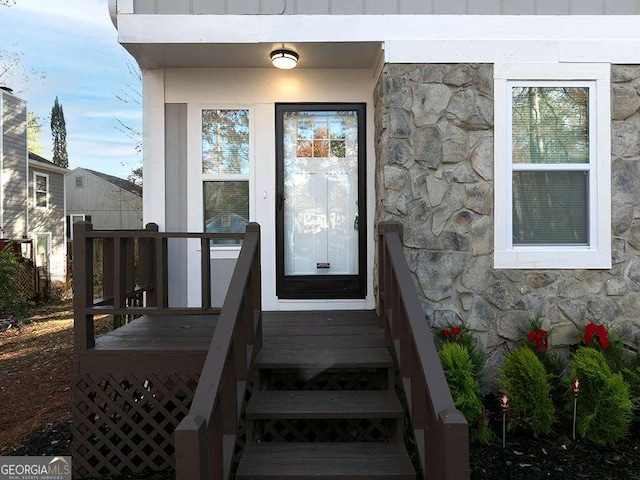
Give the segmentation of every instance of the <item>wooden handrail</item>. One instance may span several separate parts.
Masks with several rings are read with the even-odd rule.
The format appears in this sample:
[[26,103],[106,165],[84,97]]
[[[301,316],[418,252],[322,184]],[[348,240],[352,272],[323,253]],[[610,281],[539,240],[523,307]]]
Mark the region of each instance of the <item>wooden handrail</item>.
[[395,351],[418,448],[423,472],[425,478],[448,480],[468,480],[470,475],[469,462],[468,424],[461,413],[456,409],[439,360],[433,338],[427,323],[402,246],[402,225],[397,222],[383,222],[378,225],[379,253],[379,296],[380,318],[390,344]]
[[[89,222],[76,222],[74,226],[73,259],[74,277],[74,347],[77,353],[95,347],[93,319],[96,314],[132,317],[142,315],[219,314],[222,310],[211,306],[211,267],[209,247],[214,240],[234,240],[246,238],[244,233],[217,233],[159,232],[156,224],[148,224],[144,230],[94,230]],[[168,239],[200,239],[202,303],[199,307],[170,307],[168,300]],[[103,291],[99,298],[94,298],[93,286],[94,268],[94,244],[95,240],[102,240],[104,245],[103,272]],[[135,239],[137,242],[137,264],[133,261],[136,257]]]
[[239,421],[241,404],[245,394],[248,373],[253,359],[261,343],[260,231],[258,224],[252,223],[247,226],[247,230],[217,325],[208,352],[189,413],[176,428],[175,435],[176,461],[176,479],[181,480],[216,480],[229,478]]

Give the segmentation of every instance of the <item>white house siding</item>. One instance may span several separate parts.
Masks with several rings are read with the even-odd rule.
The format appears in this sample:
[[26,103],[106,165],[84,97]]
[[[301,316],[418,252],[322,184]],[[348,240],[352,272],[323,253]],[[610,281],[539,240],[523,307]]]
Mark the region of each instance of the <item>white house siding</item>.
[[138,14],[199,14],[218,15],[222,14],[305,15],[344,15],[415,14],[528,15],[631,15],[640,13],[637,0],[133,0],[134,12]]
[[27,207],[27,111],[26,102],[6,92],[0,90],[2,113],[0,120],[0,169],[1,173],[0,202],[0,225],[3,229],[0,233],[0,238],[21,239],[27,235],[28,226]]
[[[65,185],[64,176],[64,171],[57,171],[39,166],[37,161],[29,161],[29,194],[28,198],[29,212],[29,236],[34,242],[37,234],[51,234],[49,265],[49,270],[52,281],[64,281],[66,277],[66,250],[65,227],[64,194]],[[48,207],[44,208],[34,206],[34,172],[48,176],[48,186],[49,190]]]
[[[90,215],[94,229],[142,229],[142,200],[141,196],[126,190],[97,176],[89,170],[78,168],[66,174],[66,191],[67,215]],[[83,177],[83,187],[76,186],[76,177]]]
[[[203,231],[203,220],[200,139],[200,108],[247,106],[251,112],[254,137],[252,147],[252,157],[250,218],[262,225],[262,258],[264,301],[266,309],[300,309],[300,301],[277,301],[275,294],[275,200],[275,102],[361,102],[367,104],[367,194],[369,210],[373,212],[374,194],[373,91],[375,80],[369,70],[305,70],[277,71],[272,69],[166,69],[161,74],[154,70],[152,75],[164,77],[164,82],[154,83],[164,90],[147,92],[150,96],[164,98],[167,105],[165,114],[161,118],[167,120],[160,136],[166,143],[167,168],[163,184],[152,183],[149,211],[145,213],[145,222],[152,221],[165,226],[182,224],[174,218],[176,206],[172,202],[178,197],[187,199],[187,230]],[[365,301],[319,302],[304,302],[307,308],[370,308],[374,307],[373,288],[373,224],[371,216],[368,225],[368,295]],[[188,252],[188,302],[195,305],[200,303],[200,267],[198,246],[192,243]],[[175,175],[175,138],[171,137],[169,125],[186,129],[186,163],[180,165],[187,175],[186,188],[180,177]],[[237,249],[217,249],[211,256],[227,274],[221,277],[230,276],[233,259],[237,257]],[[223,292],[214,292],[214,301],[223,299],[228,278],[214,278],[214,285],[221,285]],[[145,171],[152,171],[155,162],[163,161],[156,156],[145,155]],[[187,113],[186,125],[175,118],[184,107],[175,104],[186,105]],[[163,202],[162,208],[153,208],[154,202]],[[155,114],[153,120],[157,125],[159,116]],[[157,141],[159,137],[152,136],[151,143]]]

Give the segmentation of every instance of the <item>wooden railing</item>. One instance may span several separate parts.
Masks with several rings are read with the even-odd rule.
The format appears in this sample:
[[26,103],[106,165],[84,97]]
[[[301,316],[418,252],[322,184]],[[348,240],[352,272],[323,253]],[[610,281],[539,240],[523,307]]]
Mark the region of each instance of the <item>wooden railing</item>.
[[395,350],[407,402],[412,427],[414,432],[424,477],[429,479],[456,480],[469,479],[469,456],[468,425],[462,414],[455,408],[419,298],[403,250],[401,224],[394,222],[383,222],[378,225],[379,271],[379,309],[381,325],[385,330],[389,341]]
[[[74,345],[76,353],[95,348],[95,341],[93,317],[97,314],[134,317],[142,315],[219,314],[221,310],[211,306],[211,279],[210,246],[213,240],[244,239],[245,233],[207,233],[159,232],[157,224],[148,224],[144,230],[93,230],[92,225],[86,222],[76,222],[74,226],[73,242],[74,294]],[[168,239],[196,239],[200,241],[201,267],[201,305],[196,307],[169,307],[168,261]],[[95,267],[94,248],[99,241],[102,249],[102,256],[100,260],[102,292],[98,298],[94,293]],[[247,231],[258,227],[250,224]]]
[[258,224],[249,224],[243,244],[208,352],[189,413],[178,426],[175,432],[176,464],[176,479],[181,480],[216,480],[229,478],[242,405],[246,390],[247,377],[254,357],[262,342],[261,312],[260,233]]

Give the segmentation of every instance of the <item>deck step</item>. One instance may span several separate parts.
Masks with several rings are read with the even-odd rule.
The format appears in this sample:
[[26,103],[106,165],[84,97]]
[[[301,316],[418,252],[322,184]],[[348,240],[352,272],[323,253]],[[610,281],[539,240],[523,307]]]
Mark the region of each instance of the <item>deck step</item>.
[[387,368],[391,368],[395,365],[387,348],[378,347],[348,348],[301,349],[295,348],[275,348],[263,347],[258,353],[254,362],[254,367],[258,369],[294,369],[301,368],[322,370],[335,369]]
[[318,480],[343,479],[358,480],[374,479],[395,480],[414,480],[417,476],[404,445],[396,443],[366,442],[306,443],[300,442],[294,443],[274,442],[248,445],[242,455],[236,476],[238,480],[282,479],[291,480],[313,479]]
[[403,418],[404,412],[395,392],[387,390],[365,390],[351,391],[260,391],[254,392],[246,410],[247,419],[342,419],[346,418],[351,419],[361,418],[392,419]]

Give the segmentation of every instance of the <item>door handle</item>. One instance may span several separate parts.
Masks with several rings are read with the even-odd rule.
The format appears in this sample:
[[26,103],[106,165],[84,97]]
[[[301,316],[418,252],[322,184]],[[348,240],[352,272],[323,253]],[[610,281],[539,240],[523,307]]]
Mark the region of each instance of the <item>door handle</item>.
[[359,217],[356,213],[353,226],[354,230],[359,230]]
[[278,211],[281,211],[283,207],[283,204],[285,199],[283,195],[284,194],[279,193],[278,196]]

